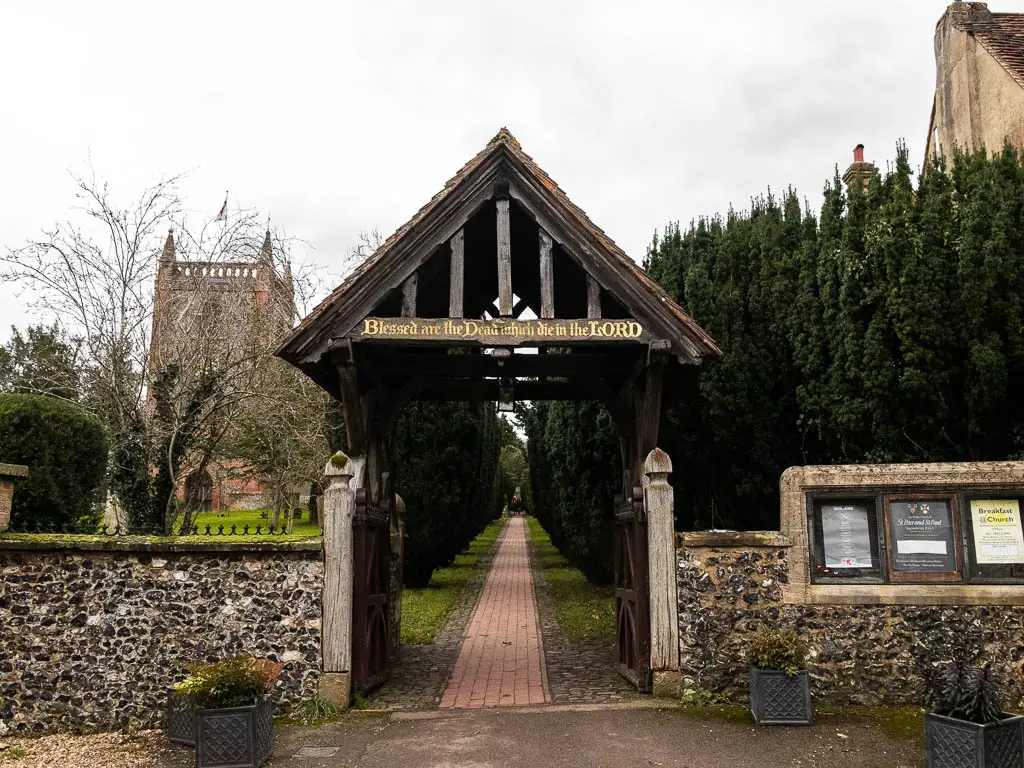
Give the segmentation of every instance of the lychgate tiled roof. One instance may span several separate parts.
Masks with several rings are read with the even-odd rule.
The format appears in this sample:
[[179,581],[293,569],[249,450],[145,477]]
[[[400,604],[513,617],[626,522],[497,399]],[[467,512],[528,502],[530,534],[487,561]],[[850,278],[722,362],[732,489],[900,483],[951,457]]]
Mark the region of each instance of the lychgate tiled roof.
[[649,295],[674,317],[675,321],[686,328],[689,334],[703,350],[703,355],[711,357],[722,355],[713,339],[601,229],[594,224],[583,210],[574,204],[552,178],[528,155],[508,129],[503,127],[488,143],[483,150],[465,164],[427,204],[393,234],[318,305],[299,325],[278,351],[278,355],[321,323],[322,319],[342,302],[355,284],[382,261],[407,234],[426,218],[465,180],[495,153],[504,149],[514,156],[539,183],[551,194],[566,213],[574,219],[580,228],[587,231],[622,268],[638,281]]

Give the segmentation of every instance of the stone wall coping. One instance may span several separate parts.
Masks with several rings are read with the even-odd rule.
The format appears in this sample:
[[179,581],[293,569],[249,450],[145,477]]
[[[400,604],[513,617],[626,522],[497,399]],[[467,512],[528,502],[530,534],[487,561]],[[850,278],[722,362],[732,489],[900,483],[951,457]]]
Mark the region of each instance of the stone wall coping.
[[111,537],[49,534],[1,534],[0,539],[0,551],[73,552],[98,552],[197,553],[265,553],[318,552],[322,550],[321,540],[251,541],[232,541],[227,538],[211,537],[211,541],[184,541],[166,537],[126,536]]
[[20,465],[0,462],[0,477],[24,477],[28,475],[28,467],[24,465]]
[[784,600],[789,604],[865,606],[903,605],[920,607],[935,606],[969,606],[1024,605],[1024,589],[1019,585],[948,584],[917,585],[897,584],[859,585],[809,584],[788,592]]
[[713,548],[717,549],[732,548],[748,548],[752,547],[765,548],[786,548],[794,546],[792,540],[784,534],[778,531],[738,531],[708,530],[706,531],[683,532],[677,533],[678,546],[682,548]]

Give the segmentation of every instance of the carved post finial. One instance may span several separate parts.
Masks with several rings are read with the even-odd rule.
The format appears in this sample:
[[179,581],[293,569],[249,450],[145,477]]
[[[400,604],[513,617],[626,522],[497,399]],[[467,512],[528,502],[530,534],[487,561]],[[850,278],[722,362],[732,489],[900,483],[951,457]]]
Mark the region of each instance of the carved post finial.
[[667,476],[673,472],[671,459],[668,454],[659,448],[655,447],[647,456],[644,463],[644,470],[646,475],[652,476],[656,476],[661,480],[667,482]]
[[335,477],[341,477],[352,478],[352,473],[349,457],[341,451],[338,451],[330,457],[325,466],[324,474],[333,481]]

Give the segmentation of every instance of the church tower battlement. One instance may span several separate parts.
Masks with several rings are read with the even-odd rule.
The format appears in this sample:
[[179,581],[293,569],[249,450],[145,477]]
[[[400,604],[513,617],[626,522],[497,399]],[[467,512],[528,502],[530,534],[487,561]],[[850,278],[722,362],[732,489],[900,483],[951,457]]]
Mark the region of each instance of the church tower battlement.
[[[233,332],[259,335],[249,341],[265,346],[268,350],[291,330],[295,317],[294,288],[290,265],[286,263],[282,274],[276,267],[271,233],[268,229],[256,260],[206,261],[179,260],[173,231],[169,231],[160,256],[155,284],[149,368],[150,375],[188,347],[188,342],[182,336],[199,323],[216,323]],[[203,313],[202,320],[195,316]]]

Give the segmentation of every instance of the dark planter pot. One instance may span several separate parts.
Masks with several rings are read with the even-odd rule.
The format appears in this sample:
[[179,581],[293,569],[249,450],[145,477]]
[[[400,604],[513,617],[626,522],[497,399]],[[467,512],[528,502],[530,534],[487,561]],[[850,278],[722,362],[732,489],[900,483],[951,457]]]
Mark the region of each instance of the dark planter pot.
[[196,714],[196,768],[257,768],[270,757],[274,743],[273,704],[268,695],[252,706],[223,709],[199,710]]
[[998,722],[982,725],[930,712],[925,715],[925,747],[927,768],[1020,768],[1024,762],[1024,744],[1021,739],[1024,726],[1024,716],[1007,716]]
[[750,667],[749,688],[750,708],[756,723],[764,725],[812,725],[813,719],[811,704],[809,675],[806,670],[802,670],[792,677],[781,671]]
[[165,733],[171,742],[185,746],[194,747],[196,742],[196,719],[192,695],[175,695],[172,689],[168,689],[168,701]]

